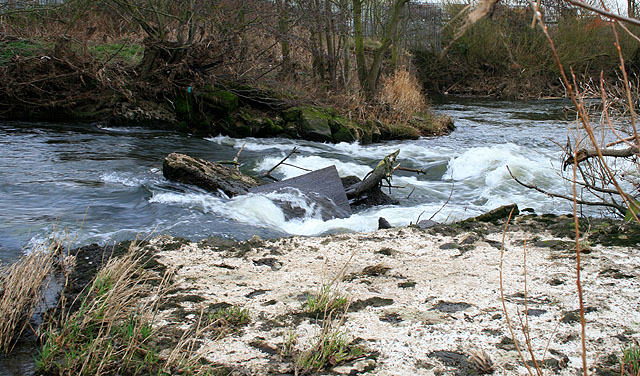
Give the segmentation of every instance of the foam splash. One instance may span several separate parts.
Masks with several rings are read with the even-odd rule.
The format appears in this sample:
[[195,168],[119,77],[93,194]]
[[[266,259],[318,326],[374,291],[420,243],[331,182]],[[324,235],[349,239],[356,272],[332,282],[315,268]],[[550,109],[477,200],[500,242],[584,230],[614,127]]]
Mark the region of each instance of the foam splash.
[[142,185],[143,181],[139,178],[133,176],[129,174],[120,173],[116,172],[109,172],[101,175],[100,178],[104,183],[119,184],[123,185],[127,187],[136,187]]
[[[330,166],[335,165],[340,176],[348,176],[352,175],[361,177],[371,171],[371,167],[367,165],[353,162],[345,162],[335,158],[325,157],[314,155],[296,155],[287,160],[289,164],[304,168],[305,170],[287,165],[282,165],[278,167],[276,171],[283,176],[284,180],[308,173],[308,169],[314,171]],[[270,169],[275,165],[282,160],[282,157],[269,156],[262,159],[257,165],[257,169],[266,171]]]

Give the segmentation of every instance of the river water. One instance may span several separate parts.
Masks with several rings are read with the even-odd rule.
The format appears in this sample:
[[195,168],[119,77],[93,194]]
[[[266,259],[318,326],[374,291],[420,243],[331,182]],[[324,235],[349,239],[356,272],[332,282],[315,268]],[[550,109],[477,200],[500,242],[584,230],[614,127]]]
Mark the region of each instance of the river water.
[[[437,221],[451,221],[477,215],[501,205],[515,202],[522,208],[532,208],[538,213],[564,213],[572,211],[570,203],[527,190],[511,180],[505,166],[509,165],[518,176],[543,188],[564,192],[568,191],[556,172],[562,156],[554,142],[566,143],[568,123],[563,120],[563,101],[512,102],[506,101],[449,99],[432,107],[454,118],[457,129],[449,136],[362,146],[344,143],[335,145],[284,139],[234,139],[226,137],[203,139],[177,133],[135,127],[111,128],[93,124],[53,124],[5,122],[0,124],[0,261],[10,262],[31,246],[54,234],[67,232],[76,245],[107,242],[167,233],[196,240],[213,235],[242,240],[257,234],[263,238],[292,235],[316,235],[335,232],[376,230],[379,217],[384,217],[393,225],[403,225],[432,217]],[[394,175],[392,196],[401,201],[399,206],[378,207],[359,212],[346,219],[321,220],[317,208],[298,197],[287,198],[307,211],[304,218],[288,219],[271,197],[255,195],[228,199],[188,186],[166,181],[161,172],[163,159],[169,152],[180,152],[214,161],[232,159],[246,140],[246,145],[240,157],[243,172],[258,175],[271,168],[295,146],[300,151],[287,162],[310,170],[335,165],[341,176],[352,175],[363,177],[387,154],[400,149],[398,160],[405,167],[425,170],[425,175],[399,171]],[[291,166],[283,166],[273,174],[280,178],[289,178],[306,172]]]

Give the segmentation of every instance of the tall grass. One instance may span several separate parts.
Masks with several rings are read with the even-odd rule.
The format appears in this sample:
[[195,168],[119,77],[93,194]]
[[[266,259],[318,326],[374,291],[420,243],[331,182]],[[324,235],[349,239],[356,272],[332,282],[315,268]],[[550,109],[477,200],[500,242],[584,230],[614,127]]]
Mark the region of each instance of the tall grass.
[[421,90],[420,84],[417,80],[408,70],[397,70],[391,75],[382,79],[382,87],[380,95],[380,100],[393,108],[392,114],[396,118],[388,120],[403,121],[407,120],[414,114],[428,111],[427,102]]
[[[154,332],[151,315],[155,310],[156,299],[147,302],[139,297],[149,293],[151,280],[158,277],[142,268],[141,256],[136,251],[133,242],[128,253],[120,258],[110,260],[105,267],[98,272],[93,282],[79,298],[80,302],[78,311],[64,313],[63,309],[57,320],[53,320],[43,332],[42,349],[36,360],[38,371],[44,374],[100,375],[121,374],[156,374],[161,372],[163,364],[160,360],[156,347],[153,343]],[[166,284],[166,277],[157,288],[162,289]]]
[[52,241],[36,248],[13,264],[0,268],[0,353],[7,353],[11,351],[15,342],[29,325],[30,320],[42,301],[43,295],[54,267],[55,258],[61,247],[57,242]]

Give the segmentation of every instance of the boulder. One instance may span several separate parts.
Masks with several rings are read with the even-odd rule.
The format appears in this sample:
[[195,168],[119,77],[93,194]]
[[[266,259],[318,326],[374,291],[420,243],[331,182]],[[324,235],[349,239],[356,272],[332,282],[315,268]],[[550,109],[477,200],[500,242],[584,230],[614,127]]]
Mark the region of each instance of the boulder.
[[309,109],[304,109],[301,114],[300,121],[301,132],[304,138],[311,141],[328,142],[332,142],[333,140],[332,134],[328,119],[326,115],[318,111],[314,111]]
[[246,194],[250,188],[255,187],[262,183],[258,180],[233,169],[220,164],[178,153],[171,153],[165,159],[163,165],[163,174],[165,178],[183,183],[197,186],[211,192],[216,192],[221,191],[230,196]]

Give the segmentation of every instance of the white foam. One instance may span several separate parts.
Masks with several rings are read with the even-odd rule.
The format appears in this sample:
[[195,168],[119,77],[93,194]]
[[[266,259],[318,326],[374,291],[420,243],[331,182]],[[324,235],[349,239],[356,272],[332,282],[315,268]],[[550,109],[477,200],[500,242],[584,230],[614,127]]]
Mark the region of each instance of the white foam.
[[100,177],[103,182],[108,183],[117,184],[121,184],[128,187],[136,187],[142,185],[142,180],[127,174],[115,172],[109,172],[101,175]]
[[[305,170],[288,165],[280,165],[276,170],[276,172],[284,175],[284,179],[287,179],[305,174],[309,172],[308,170],[316,170],[335,165],[340,176],[348,176],[353,175],[362,177],[370,171],[372,167],[362,164],[358,164],[354,162],[344,162],[338,159],[312,155],[308,156],[304,155],[296,155],[286,161],[290,164],[304,168]],[[257,166],[257,170],[267,171],[283,159],[281,156],[269,156],[262,159]]]

